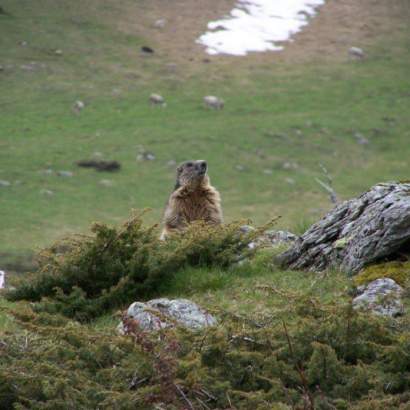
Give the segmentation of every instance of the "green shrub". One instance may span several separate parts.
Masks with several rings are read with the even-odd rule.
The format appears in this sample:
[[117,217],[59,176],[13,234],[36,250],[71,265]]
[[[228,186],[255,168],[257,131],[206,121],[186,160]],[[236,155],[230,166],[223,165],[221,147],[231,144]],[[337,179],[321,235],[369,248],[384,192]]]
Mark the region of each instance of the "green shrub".
[[92,229],[94,236],[75,236],[65,240],[42,252],[39,259],[40,269],[33,279],[24,281],[5,296],[11,301],[26,300],[38,302],[37,308],[52,313],[58,312],[81,321],[92,319],[116,307],[124,305],[138,299],[145,299],[155,295],[161,283],[185,266],[215,266],[226,268],[241,259],[251,256],[255,251],[248,248],[248,244],[263,230],[268,228],[270,224],[247,234],[241,233],[239,229],[240,223],[212,227],[201,223],[192,224],[183,234],[177,234],[166,241],[159,240],[156,226],[144,227],[141,215],[137,215],[118,229],[95,223]]

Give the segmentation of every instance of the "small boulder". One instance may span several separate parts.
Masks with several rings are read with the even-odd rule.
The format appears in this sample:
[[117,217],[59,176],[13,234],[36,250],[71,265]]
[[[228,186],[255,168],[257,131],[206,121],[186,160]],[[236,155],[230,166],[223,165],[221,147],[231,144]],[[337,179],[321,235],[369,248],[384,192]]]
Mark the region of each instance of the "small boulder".
[[166,20],[162,18],[161,19],[157,19],[154,23],[154,28],[160,29],[164,28],[166,24]]
[[74,103],[73,108],[76,112],[79,112],[85,108],[85,103],[80,100],[78,100]]
[[144,148],[140,148],[140,151],[137,156],[137,161],[152,161],[156,159],[156,158],[153,152],[147,151]]
[[220,110],[224,108],[224,101],[218,97],[209,95],[210,96],[205,96],[203,100],[206,107],[209,108],[213,109]]
[[70,171],[60,170],[61,171],[57,171],[57,175],[63,177],[73,177],[74,173]]
[[50,197],[54,195],[54,192],[52,190],[46,189],[41,189],[40,192],[41,195],[50,196]]
[[363,49],[362,49],[358,47],[351,47],[349,50],[349,55],[354,58],[358,59],[362,59],[365,57],[365,53],[364,53]]
[[360,286],[358,290],[360,294],[353,299],[353,307],[356,309],[362,308],[369,309],[376,314],[386,316],[395,317],[403,314],[404,310],[403,304],[401,298],[404,289],[393,280],[389,278],[382,278],[373,281],[365,286]]
[[11,185],[11,183],[9,181],[5,180],[0,180],[0,187],[10,187]]
[[164,99],[161,95],[153,93],[152,95],[151,93],[149,100],[152,105],[156,105],[165,106],[166,104]]
[[61,49],[56,49],[54,52],[55,54],[59,56],[63,55],[63,53]]
[[[185,299],[175,299],[159,298],[144,303],[140,302],[135,302],[129,306],[127,313],[127,317],[136,320],[141,330],[148,331],[155,331],[166,328],[176,326],[182,326],[194,330],[198,330],[209,326],[213,326],[217,324],[216,319],[192,301]],[[125,325],[122,321],[117,328],[118,332],[122,334],[126,333]]]

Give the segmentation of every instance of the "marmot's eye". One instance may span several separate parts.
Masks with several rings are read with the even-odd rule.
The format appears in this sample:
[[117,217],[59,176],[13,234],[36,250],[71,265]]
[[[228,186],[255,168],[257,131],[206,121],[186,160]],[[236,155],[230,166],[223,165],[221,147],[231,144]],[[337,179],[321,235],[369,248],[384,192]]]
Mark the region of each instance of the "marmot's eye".
[[186,164],[188,168],[189,167],[192,167],[194,165],[192,164],[194,163],[190,162]]

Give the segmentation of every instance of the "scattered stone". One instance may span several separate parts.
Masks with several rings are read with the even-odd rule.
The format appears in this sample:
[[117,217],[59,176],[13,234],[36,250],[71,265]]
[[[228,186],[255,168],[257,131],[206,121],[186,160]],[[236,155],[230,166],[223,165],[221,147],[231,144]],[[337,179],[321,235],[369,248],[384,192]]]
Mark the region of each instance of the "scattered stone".
[[53,196],[54,194],[55,193],[51,190],[45,189],[41,189],[40,192],[42,195],[49,196]]
[[148,151],[147,151],[142,147],[140,147],[140,151],[138,155],[137,156],[137,160],[140,161],[151,161],[155,160],[156,157],[155,156],[152,152]]
[[39,171],[42,173],[40,174],[47,175],[52,175],[54,174],[54,170],[50,168],[46,169]]
[[151,93],[149,100],[152,105],[158,105],[165,106],[166,104],[164,99],[161,95],[153,93],[152,95]]
[[289,161],[287,161],[282,164],[282,169],[287,170],[295,170],[299,168],[299,165],[295,162]]
[[23,64],[19,67],[23,70],[28,71],[34,71],[40,68],[46,68],[46,65],[43,63],[39,63],[35,61],[32,61],[27,64]]
[[362,135],[361,133],[357,132],[353,134],[355,135],[354,136],[357,141],[360,145],[367,145],[369,144],[369,140]]
[[79,112],[85,108],[85,104],[81,100],[77,100],[74,104],[73,109],[77,112]]
[[319,271],[329,268],[335,268],[351,273],[357,273],[364,267],[386,258],[393,260],[401,253],[406,254],[406,248],[410,242],[410,183],[402,183],[391,182],[377,184],[360,196],[340,204],[333,209],[322,219],[305,232],[288,251],[279,256],[279,261],[285,268]]
[[11,182],[10,182],[6,180],[0,180],[0,187],[7,187],[11,186]]
[[[280,246],[284,244],[288,245],[294,243],[298,238],[298,236],[290,232],[281,230],[278,231],[274,230],[267,230],[261,235],[253,241],[248,244],[249,249],[254,249],[258,247],[275,247]],[[255,228],[249,225],[242,225],[239,229],[242,234],[248,234],[256,230]]]
[[76,162],[77,166],[87,168],[93,168],[101,172],[101,171],[112,172],[117,171],[121,168],[121,164],[117,161],[113,160],[112,161],[106,160],[102,160],[92,159],[90,160],[81,160]]
[[364,52],[361,48],[357,47],[351,47],[349,50],[349,55],[354,58],[358,59],[362,59],[365,57],[365,53]]
[[235,165],[235,169],[240,172],[241,172],[245,171],[245,167],[243,165],[237,164],[239,165]]
[[267,175],[271,175],[273,174],[273,170],[271,169],[265,169],[264,168],[263,173]]
[[372,281],[367,285],[358,287],[360,295],[354,298],[352,303],[355,309],[364,308],[369,309],[376,314],[380,315],[393,317],[401,315],[404,313],[404,307],[401,298],[404,289],[393,280],[389,278],[383,278]]
[[20,41],[19,45],[23,47],[26,47],[28,43],[25,41]]
[[0,65],[0,71],[4,71],[4,66],[2,65]]
[[92,154],[93,156],[93,157],[97,158],[101,158],[103,157],[103,153],[99,152],[100,151],[96,151]]
[[243,225],[238,229],[242,232],[241,233],[247,234],[251,232],[255,231],[255,228],[250,225]]
[[292,178],[288,177],[286,179],[285,177],[285,182],[291,185],[294,185],[296,181]]
[[287,244],[292,243],[294,243],[298,238],[298,236],[288,231],[280,230],[277,231],[273,230],[269,230],[264,233],[264,237],[268,239],[274,247],[275,246],[281,245],[285,243]]
[[205,96],[203,100],[205,104],[206,107],[208,108],[220,110],[224,108],[224,101],[221,99],[215,96]]
[[63,53],[61,49],[56,49],[54,52],[55,54],[59,56],[63,55]]
[[161,29],[165,27],[166,23],[166,19],[159,19],[155,21],[153,26],[155,27],[153,28]]
[[107,187],[112,187],[114,185],[112,180],[106,179],[101,179],[99,182],[100,185]]
[[154,50],[150,47],[146,46],[142,46],[141,49],[142,52],[148,54],[153,54],[154,52]]
[[177,164],[178,163],[174,160],[170,160],[167,162],[167,166],[172,167],[176,166]]
[[66,171],[62,170],[61,171],[57,171],[57,175],[63,177],[73,177],[74,173],[70,171]]
[[0,289],[3,289],[5,286],[5,272],[1,270],[0,271]]
[[[137,322],[141,330],[148,331],[154,331],[170,327],[181,326],[194,330],[199,330],[206,327],[217,325],[216,319],[192,301],[185,299],[176,299],[172,300],[165,298],[158,298],[145,303],[139,302],[135,302],[128,307],[127,316]],[[127,333],[123,322],[121,322],[117,328],[118,332],[121,334]]]

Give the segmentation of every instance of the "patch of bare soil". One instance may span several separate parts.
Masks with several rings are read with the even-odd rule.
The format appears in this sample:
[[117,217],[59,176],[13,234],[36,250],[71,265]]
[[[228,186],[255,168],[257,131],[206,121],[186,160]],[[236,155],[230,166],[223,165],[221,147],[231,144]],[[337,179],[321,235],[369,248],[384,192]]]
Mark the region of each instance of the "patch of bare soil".
[[[285,50],[278,52],[252,53],[245,57],[221,56],[210,56],[206,54],[204,46],[196,43],[196,39],[207,30],[207,22],[222,18],[235,6],[236,0],[176,0],[172,1],[156,0],[147,0],[129,5],[123,19],[118,23],[120,30],[133,34],[142,35],[159,56],[164,57],[166,61],[180,67],[194,68],[210,62],[219,66],[224,65],[231,66],[241,64],[254,66],[259,63],[273,63],[277,62],[300,63],[318,60],[333,61],[342,61],[348,59],[348,49],[353,46],[365,48],[392,31],[402,29],[409,25],[410,11],[410,3],[406,0],[327,0],[326,4],[319,8],[319,12],[301,32],[294,36],[293,41],[285,43]],[[163,27],[156,27],[156,21],[162,19],[166,21]]]

